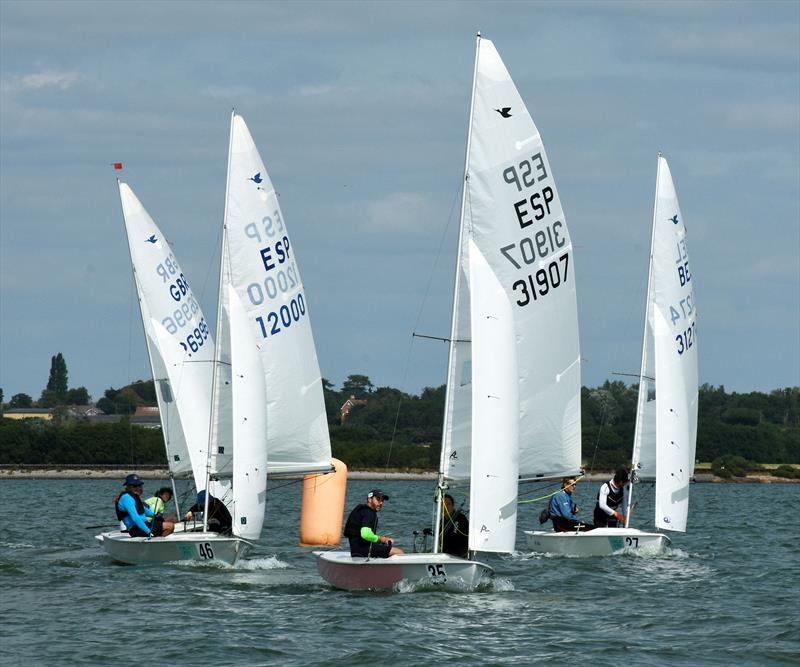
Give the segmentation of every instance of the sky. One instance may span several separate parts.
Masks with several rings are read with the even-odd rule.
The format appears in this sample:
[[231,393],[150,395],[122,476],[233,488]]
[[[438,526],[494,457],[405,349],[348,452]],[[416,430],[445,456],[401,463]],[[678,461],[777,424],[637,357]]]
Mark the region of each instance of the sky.
[[169,2],[49,2],[0,0],[0,383],[6,401],[19,392],[38,398],[47,382],[52,354],[64,354],[71,387],[85,386],[96,401],[107,389],[150,377],[112,162],[124,162],[124,177],[169,240],[208,318],[214,322],[231,108],[244,115],[278,192],[304,281],[322,374],[338,387],[349,374],[367,374],[375,386],[395,386],[412,393],[445,383],[447,346],[410,335],[448,336],[458,219],[476,31],[493,40],[542,136],[575,248],[583,385],[592,386],[639,370],[657,151],[668,158],[686,225],[698,311],[700,381],[744,393],[800,385],[800,2]]

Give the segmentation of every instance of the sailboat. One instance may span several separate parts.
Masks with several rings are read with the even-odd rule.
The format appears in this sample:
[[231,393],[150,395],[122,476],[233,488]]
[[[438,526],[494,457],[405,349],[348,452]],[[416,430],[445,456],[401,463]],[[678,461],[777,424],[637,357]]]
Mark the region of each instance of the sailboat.
[[[572,246],[542,139],[493,43],[478,34],[466,153],[449,350],[442,449],[437,487],[434,552],[397,555],[384,559],[352,558],[348,552],[316,552],[319,572],[326,581],[343,589],[395,588],[402,580],[472,588],[494,575],[492,567],[473,558],[478,553],[511,553],[515,548],[519,481],[574,474],[580,467],[580,364]],[[446,489],[469,484],[470,533],[468,537],[469,559],[441,553],[441,499]]]
[[219,287],[216,345],[206,365],[210,368],[202,386],[208,395],[204,417],[206,450],[197,489],[204,489],[227,505],[232,517],[232,536],[208,532],[206,524],[162,538],[127,538],[127,542],[147,542],[129,562],[176,560],[216,561],[231,564],[247,554],[261,534],[265,517],[267,478],[333,471],[321,379],[305,295],[297,261],[271,180],[243,118],[233,112],[231,123]]
[[585,532],[552,533],[541,531],[526,532],[528,547],[534,551],[577,556],[610,555],[630,548],[655,553],[663,551],[670,540],[664,533],[643,531],[630,527],[634,482],[655,481],[655,525],[658,529],[685,532],[688,514],[689,487],[694,468],[697,427],[698,395],[698,354],[696,334],[697,313],[686,238],[687,234],[667,160],[659,153],[658,161],[646,309],[632,463],[633,474],[627,495],[626,526],[618,528],[600,528]]
[[[178,499],[174,479],[192,478],[197,489],[205,488],[214,350],[214,342],[207,322],[185,274],[166,239],[128,184],[118,180],[118,185],[134,278],[159,410],[170,475],[173,482],[173,497]],[[114,560],[132,564],[184,560],[220,560],[232,563],[242,550],[239,541],[205,531],[201,524],[178,522],[173,534],[163,538],[135,538],[120,530],[105,532],[95,537]]]

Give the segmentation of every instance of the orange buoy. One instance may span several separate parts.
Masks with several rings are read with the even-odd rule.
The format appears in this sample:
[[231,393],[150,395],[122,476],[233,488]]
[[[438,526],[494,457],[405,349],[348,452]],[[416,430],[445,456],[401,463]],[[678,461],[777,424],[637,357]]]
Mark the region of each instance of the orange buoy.
[[336,472],[325,474],[310,474],[304,476],[302,495],[300,526],[300,546],[335,546],[340,544],[345,500],[347,476],[347,465],[336,459],[331,459]]

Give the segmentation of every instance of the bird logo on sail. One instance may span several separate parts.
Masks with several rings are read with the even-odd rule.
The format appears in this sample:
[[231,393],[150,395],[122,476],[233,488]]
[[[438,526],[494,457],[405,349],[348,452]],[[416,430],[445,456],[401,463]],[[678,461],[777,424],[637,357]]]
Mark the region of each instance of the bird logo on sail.
[[145,242],[156,244],[157,242],[157,238],[155,234],[154,234],[147,238]]
[[676,216],[675,214],[671,219],[672,223],[676,225],[679,224],[678,217],[677,213]]
[[509,118],[512,116],[511,111],[511,107],[504,107],[500,109],[494,109],[504,118]]
[[257,184],[261,184],[263,179],[262,178],[260,172],[259,172],[254,175],[254,176],[249,178],[248,180],[250,180]]

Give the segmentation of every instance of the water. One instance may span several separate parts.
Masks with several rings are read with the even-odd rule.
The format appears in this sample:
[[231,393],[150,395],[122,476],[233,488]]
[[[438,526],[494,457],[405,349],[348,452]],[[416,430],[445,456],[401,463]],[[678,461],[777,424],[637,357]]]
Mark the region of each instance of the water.
[[[296,546],[300,494],[296,483],[268,493],[270,515],[259,547],[234,568],[204,565],[121,566],[107,558],[84,526],[111,522],[111,500],[121,487],[117,480],[5,480],[0,483],[0,665],[107,665],[113,663],[186,665],[466,665],[574,665],[619,663],[649,665],[800,665],[798,523],[800,485],[697,484],[692,487],[689,533],[674,536],[672,546],[661,556],[626,555],[594,559],[550,558],[524,553],[486,559],[498,572],[491,589],[471,594],[410,590],[398,593],[349,593],[331,589],[318,577],[311,552]],[[431,482],[381,482],[379,486],[392,496],[381,515],[381,532],[392,534],[410,551],[412,530],[428,525],[432,493]],[[544,503],[521,506],[519,546],[525,545],[521,530],[539,526],[536,517]],[[354,505],[376,482],[350,481],[347,507]],[[576,499],[590,511],[596,483],[578,486]],[[651,515],[651,497],[645,497],[639,514]],[[145,494],[161,485],[147,481]]]

